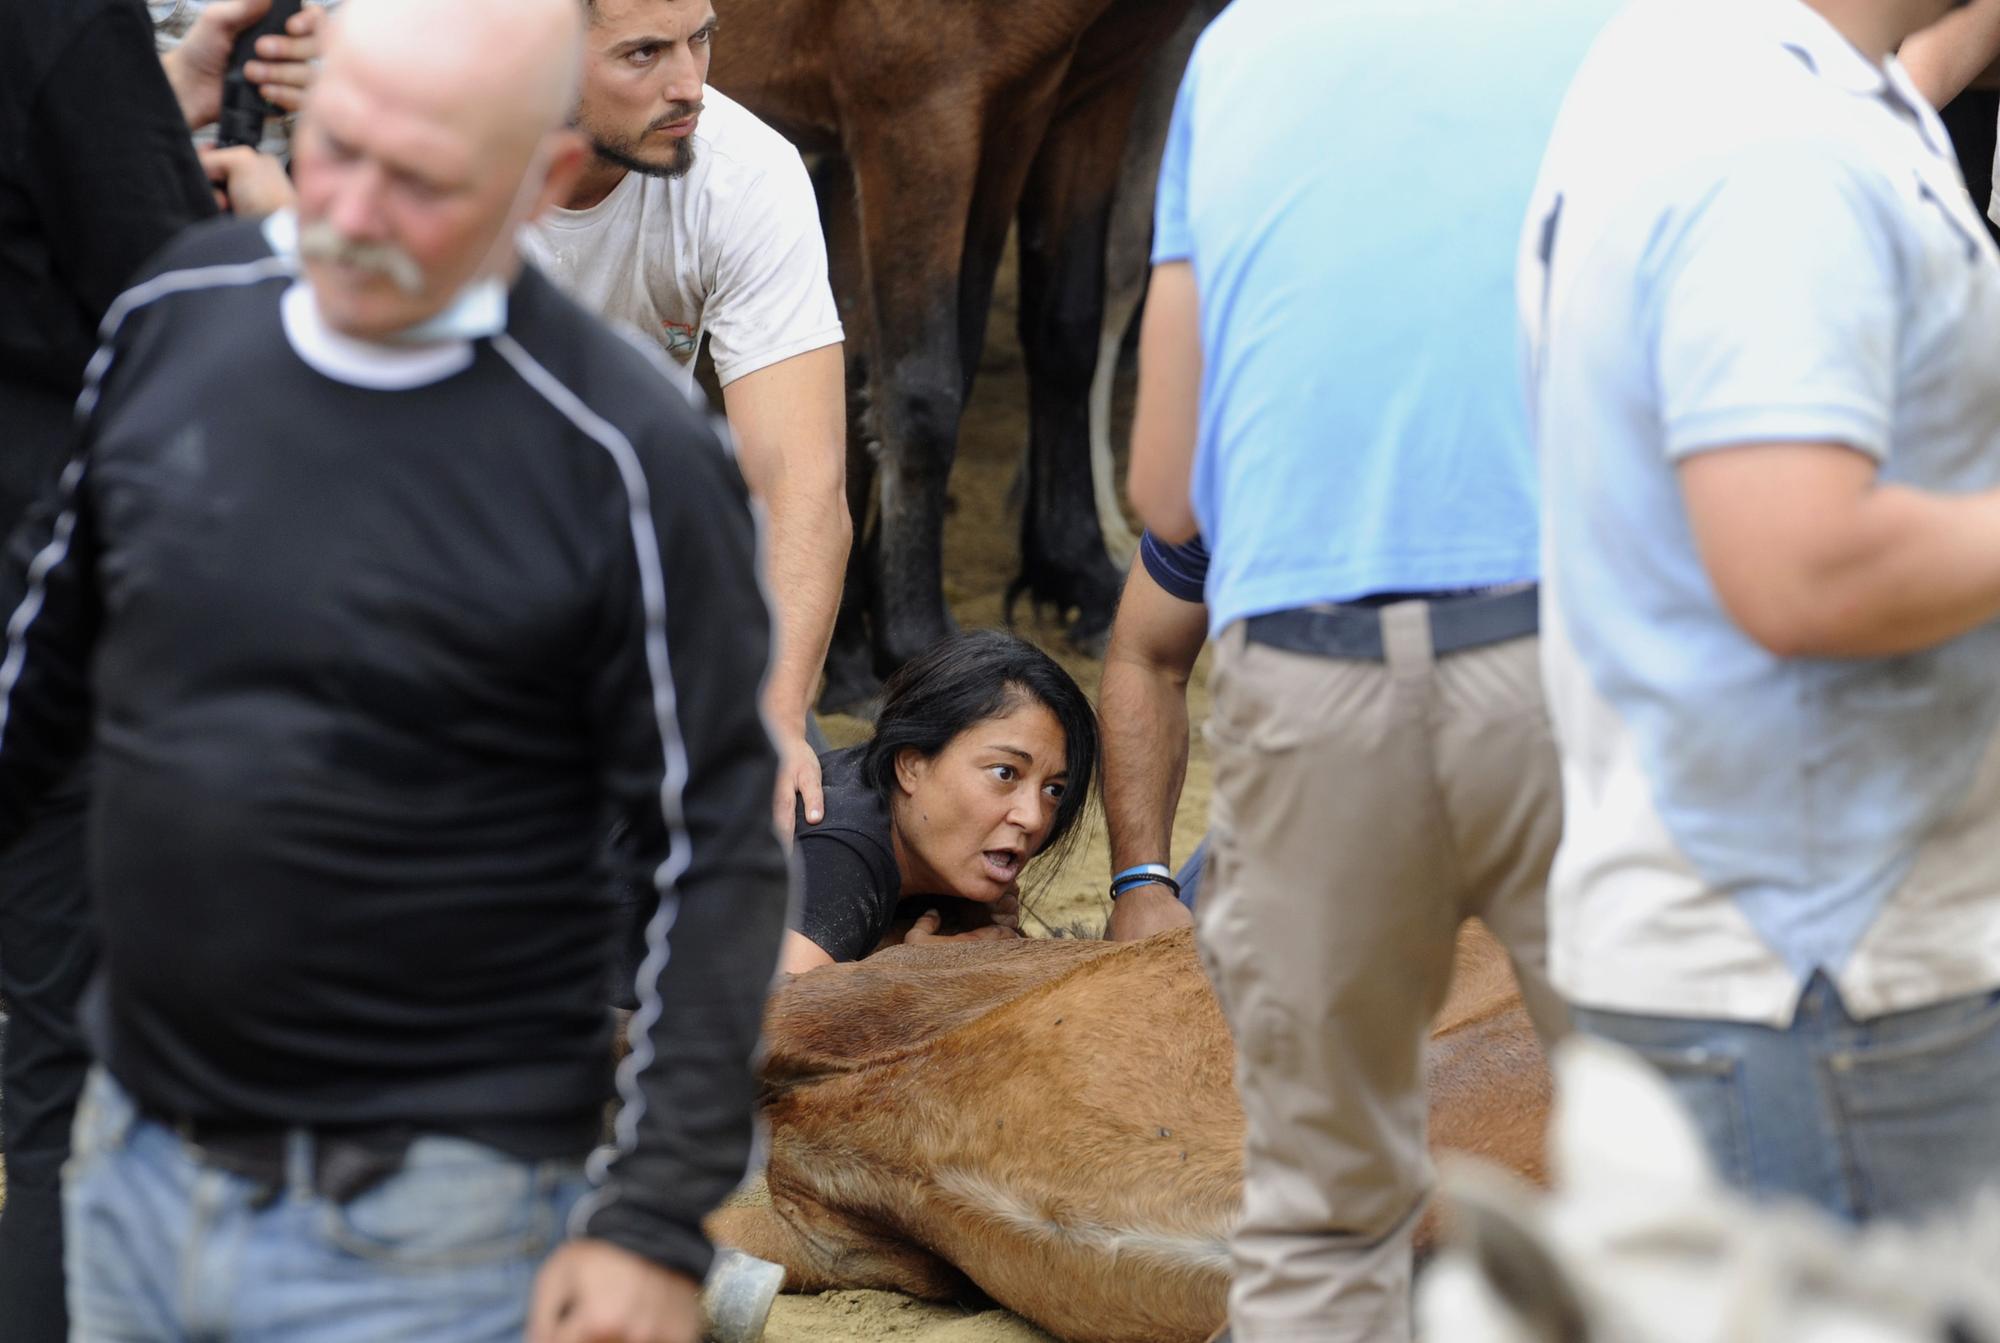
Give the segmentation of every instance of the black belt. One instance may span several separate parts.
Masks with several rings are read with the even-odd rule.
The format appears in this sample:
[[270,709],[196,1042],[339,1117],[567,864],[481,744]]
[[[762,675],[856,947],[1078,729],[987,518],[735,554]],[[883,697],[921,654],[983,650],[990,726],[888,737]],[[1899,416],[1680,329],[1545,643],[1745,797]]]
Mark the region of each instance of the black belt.
[[[1374,603],[1323,608],[1299,608],[1249,617],[1245,634],[1249,642],[1296,652],[1343,659],[1386,661],[1381,622],[1382,605]],[[1539,587],[1532,586],[1494,595],[1445,595],[1428,598],[1411,593],[1406,600],[1427,600],[1432,652],[1437,656],[1529,636],[1538,632]]]
[[[347,1203],[400,1171],[416,1133],[404,1125],[350,1129],[311,1130],[314,1191],[336,1203]],[[286,1184],[288,1138],[293,1128],[236,1124],[220,1125],[186,1119],[163,1119],[203,1164],[231,1172],[264,1186],[273,1198]]]

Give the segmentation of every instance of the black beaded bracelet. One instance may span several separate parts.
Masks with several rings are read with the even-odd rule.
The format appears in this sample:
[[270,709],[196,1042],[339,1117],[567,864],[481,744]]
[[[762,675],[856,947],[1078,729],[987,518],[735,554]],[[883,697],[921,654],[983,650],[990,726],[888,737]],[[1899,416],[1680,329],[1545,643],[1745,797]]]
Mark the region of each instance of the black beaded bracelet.
[[1171,890],[1177,899],[1181,893],[1181,887],[1173,877],[1162,873],[1148,872],[1122,877],[1113,882],[1109,894],[1114,901],[1121,896],[1144,885],[1155,884],[1164,886]]

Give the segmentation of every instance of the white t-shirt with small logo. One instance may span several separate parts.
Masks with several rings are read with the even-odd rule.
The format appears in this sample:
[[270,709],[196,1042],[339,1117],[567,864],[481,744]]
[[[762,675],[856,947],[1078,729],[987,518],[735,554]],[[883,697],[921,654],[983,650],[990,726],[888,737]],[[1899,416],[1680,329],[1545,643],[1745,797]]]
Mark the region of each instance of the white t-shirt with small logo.
[[702,339],[707,337],[721,384],[844,338],[828,279],[826,251],[812,186],[797,149],[743,107],[712,88],[704,90],[704,110],[694,134],[694,166],[680,179],[629,173],[605,199],[586,210],[553,209],[522,237],[527,254],[570,296],[607,319],[632,325],[682,366],[691,366]]

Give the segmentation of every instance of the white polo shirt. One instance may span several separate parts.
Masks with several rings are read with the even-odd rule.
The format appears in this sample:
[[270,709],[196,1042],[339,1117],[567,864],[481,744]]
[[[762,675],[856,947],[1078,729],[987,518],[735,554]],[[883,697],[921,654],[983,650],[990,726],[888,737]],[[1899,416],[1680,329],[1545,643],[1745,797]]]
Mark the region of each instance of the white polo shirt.
[[1839,442],[1877,458],[1884,478],[1946,494],[2000,487],[2000,266],[1936,117],[1896,63],[1877,68],[1801,0],[1637,0],[1607,28],[1574,82],[1553,133],[1523,239],[1519,293],[1544,494],[1543,658],[1564,770],[1566,827],[1551,879],[1551,969],[1559,989],[1583,1006],[1664,1015],[1788,1023],[1806,979],[1823,969],[1864,1019],[2000,985],[2000,626],[1987,626],[1925,653],[1878,659],[1777,659],[1749,639],[1724,613],[1695,551],[1675,468],[1691,454],[1766,441]]
[[811,182],[795,146],[741,105],[712,88],[705,88],[692,169],[679,179],[629,173],[604,200],[584,211],[552,210],[522,237],[525,251],[567,294],[608,320],[628,324],[682,366],[692,365],[702,339],[708,339],[722,385],[774,363],[842,340],[843,332],[828,279],[826,250]]

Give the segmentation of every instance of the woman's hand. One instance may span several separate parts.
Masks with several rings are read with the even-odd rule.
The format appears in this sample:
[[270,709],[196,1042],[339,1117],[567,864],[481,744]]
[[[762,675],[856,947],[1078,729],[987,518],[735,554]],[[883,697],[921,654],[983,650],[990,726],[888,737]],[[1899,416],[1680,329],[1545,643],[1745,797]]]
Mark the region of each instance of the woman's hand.
[[997,922],[952,934],[940,934],[941,916],[937,910],[930,910],[920,916],[905,935],[904,945],[918,945],[951,942],[1013,939],[1022,936],[1016,927]]

